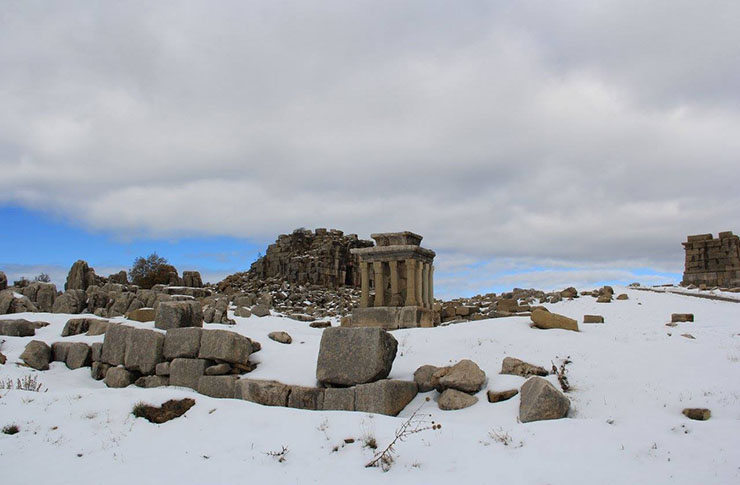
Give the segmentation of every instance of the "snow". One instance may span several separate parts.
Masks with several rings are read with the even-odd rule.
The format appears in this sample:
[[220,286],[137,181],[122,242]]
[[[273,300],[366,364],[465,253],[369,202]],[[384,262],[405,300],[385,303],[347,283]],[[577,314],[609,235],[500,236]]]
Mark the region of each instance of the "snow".
[[[0,463],[5,483],[102,483],[106,485],[140,483],[358,483],[461,483],[552,484],[633,483],[724,484],[740,482],[740,304],[679,295],[614,288],[631,299],[598,305],[590,296],[545,306],[581,322],[584,314],[603,314],[605,324],[580,325],[582,332],[530,329],[528,318],[514,317],[478,321],[435,328],[394,331],[400,347],[390,377],[409,380],[420,365],[453,363],[464,358],[472,359],[487,373],[488,381],[476,405],[461,411],[440,411],[435,405],[436,392],[421,394],[397,417],[345,412],[318,412],[266,407],[244,401],[212,399],[181,388],[139,389],[109,389],[90,378],[89,369],[68,370],[62,363],[52,363],[50,371],[38,372],[15,365],[29,338],[5,337],[1,350],[9,359],[0,369],[0,380],[35,374],[44,385],[42,392],[0,391],[0,425],[17,424],[21,431],[15,435],[0,434]],[[261,342],[263,350],[253,356],[260,364],[250,377],[314,386],[315,364],[322,330],[310,328],[307,323],[277,316],[241,318],[232,316],[237,325],[206,325],[237,331]],[[519,396],[502,403],[488,404],[485,389],[504,390],[522,385],[523,377],[498,375],[502,360],[509,355],[547,368],[568,355],[571,411],[567,419],[522,424],[517,422]],[[363,437],[374,436],[381,448],[391,441],[398,426],[418,408],[443,428],[417,433],[398,445],[396,462],[388,472],[363,467],[374,455],[362,445]],[[130,415],[137,401],[155,404],[180,397],[193,397],[197,404],[182,417],[158,426]],[[59,340],[63,324],[74,315],[22,314],[2,317],[48,321],[52,325],[38,330],[35,338],[51,343]],[[706,422],[690,421],[680,413],[685,407],[709,407],[713,417]],[[695,322],[667,328],[671,313],[695,313]],[[269,331],[286,330],[294,339],[290,346],[267,339]],[[289,450],[283,463],[268,454],[285,446]],[[65,337],[64,341],[102,341],[102,337],[82,336]],[[491,432],[512,438],[508,447],[492,437]],[[143,328],[153,328],[152,323],[127,322]],[[354,444],[344,444],[344,438],[355,438]],[[696,340],[680,336],[690,332]]]

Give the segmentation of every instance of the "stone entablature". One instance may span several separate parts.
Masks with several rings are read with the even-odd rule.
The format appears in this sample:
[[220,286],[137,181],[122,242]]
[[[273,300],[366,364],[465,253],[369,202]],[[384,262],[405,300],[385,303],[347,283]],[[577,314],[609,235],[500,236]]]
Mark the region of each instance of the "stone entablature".
[[691,284],[698,285],[703,284],[707,286],[734,287],[740,286],[740,237],[729,231],[719,233],[716,239],[711,234],[689,235],[686,242],[682,243],[686,251],[685,268],[682,284],[687,285]]

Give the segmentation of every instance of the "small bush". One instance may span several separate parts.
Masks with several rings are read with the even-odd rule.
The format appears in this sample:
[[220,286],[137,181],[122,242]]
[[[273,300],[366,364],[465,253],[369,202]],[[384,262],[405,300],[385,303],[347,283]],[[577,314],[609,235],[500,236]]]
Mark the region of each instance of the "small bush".
[[178,400],[170,400],[164,403],[159,407],[152,406],[141,402],[135,404],[132,413],[135,417],[143,418],[153,423],[160,424],[184,415],[195,403],[196,400],[189,398]]
[[0,390],[10,390],[14,389],[27,391],[40,392],[42,384],[38,382],[36,374],[30,374],[21,378],[17,378],[15,385],[10,377],[4,381],[0,381]]
[[47,283],[51,282],[51,277],[47,274],[42,272],[37,276],[34,279],[35,282],[42,282]]
[[168,263],[166,259],[157,255],[156,251],[147,257],[140,257],[136,258],[129,272],[129,278],[132,283],[144,289],[149,289],[158,284],[168,284],[173,274],[177,274],[176,268]]
[[4,427],[3,426],[2,432],[5,434],[9,435],[13,435],[19,432],[20,431],[18,426],[14,424],[10,425],[8,425]]

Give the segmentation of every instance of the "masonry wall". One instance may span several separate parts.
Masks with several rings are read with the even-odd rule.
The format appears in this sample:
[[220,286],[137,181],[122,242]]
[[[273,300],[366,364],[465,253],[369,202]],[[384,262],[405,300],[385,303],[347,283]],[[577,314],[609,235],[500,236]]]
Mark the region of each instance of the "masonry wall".
[[686,242],[682,243],[685,249],[685,270],[682,282],[685,286],[689,284],[726,287],[740,287],[740,237],[730,231],[720,233],[716,239],[711,234],[689,235]]

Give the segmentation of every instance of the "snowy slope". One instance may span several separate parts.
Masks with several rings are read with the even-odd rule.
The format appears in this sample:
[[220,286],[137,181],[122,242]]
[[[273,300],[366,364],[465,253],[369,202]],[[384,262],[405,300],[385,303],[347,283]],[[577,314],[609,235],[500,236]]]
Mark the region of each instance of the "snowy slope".
[[[740,483],[740,304],[615,288],[630,295],[630,300],[598,305],[590,296],[546,306],[553,311],[581,320],[584,314],[604,314],[606,324],[582,325],[581,332],[530,329],[528,318],[508,317],[427,329],[394,331],[400,347],[390,378],[411,380],[414,370],[422,364],[444,365],[469,357],[488,374],[488,384],[473,407],[459,411],[440,411],[435,404],[436,392],[421,394],[397,417],[345,412],[317,412],[265,407],[244,401],[212,399],[181,388],[139,389],[110,389],[89,377],[89,369],[68,370],[62,363],[52,363],[50,371],[37,373],[47,392],[0,391],[0,426],[16,423],[22,432],[11,436],[0,433],[0,466],[5,483],[103,483],[107,485],[139,483],[379,483],[434,483],[451,482],[524,484],[661,483]],[[261,342],[264,349],[253,357],[261,365],[249,376],[312,386],[321,330],[277,316],[238,318],[236,326],[206,325],[238,331]],[[485,396],[485,389],[505,390],[522,385],[524,378],[498,375],[504,356],[512,356],[549,368],[556,357],[570,356],[571,411],[568,419],[522,424],[517,422],[518,396],[504,403],[489,404]],[[417,433],[398,445],[396,462],[389,472],[364,467],[374,453],[361,445],[363,438],[374,436],[381,448],[391,440],[397,427],[418,408],[443,428]],[[196,405],[183,417],[158,426],[132,416],[131,409],[139,400],[154,404],[185,396],[195,397]],[[37,372],[15,364],[29,338],[1,337],[8,363],[0,368],[0,380]],[[61,340],[60,332],[69,315],[23,314],[4,317],[49,321],[51,326],[38,330],[36,338],[50,343]],[[684,407],[709,407],[713,417],[707,422],[690,421],[680,413]],[[697,321],[666,328],[671,313],[694,312]],[[267,339],[268,332],[282,329],[293,335],[293,345],[282,345]],[[284,463],[267,454],[284,446],[289,450]],[[74,336],[64,341],[101,341],[102,337]],[[512,438],[508,446],[491,437],[491,431]],[[690,332],[695,340],[680,336]]]

